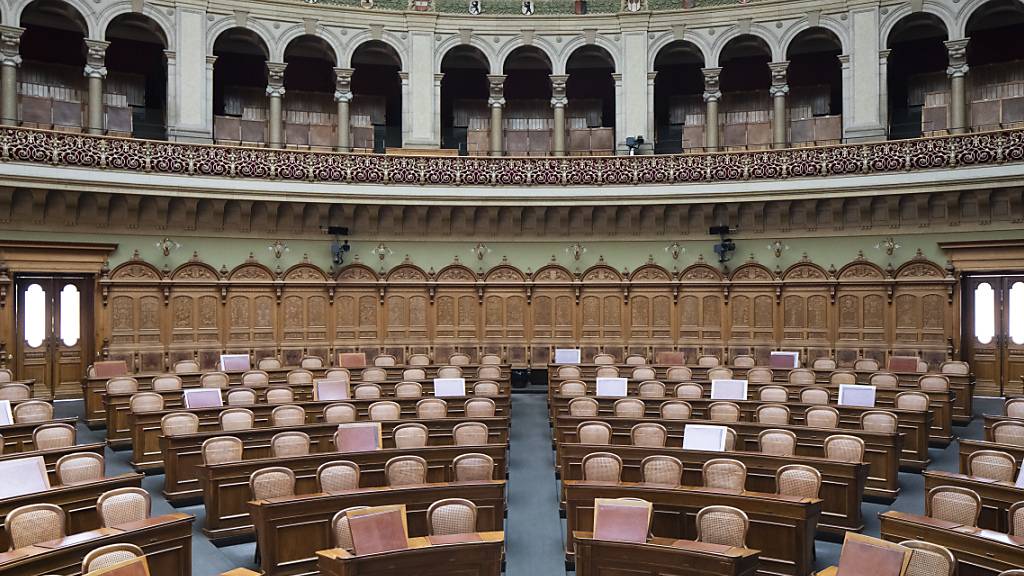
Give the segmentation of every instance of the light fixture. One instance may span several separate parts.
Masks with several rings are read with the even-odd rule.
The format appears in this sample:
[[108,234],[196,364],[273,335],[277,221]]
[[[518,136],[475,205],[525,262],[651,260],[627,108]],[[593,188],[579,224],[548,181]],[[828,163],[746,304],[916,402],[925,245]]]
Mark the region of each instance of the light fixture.
[[636,155],[638,148],[645,143],[644,136],[640,135],[634,137],[632,136],[626,138],[625,143],[628,149],[628,155]]
[[480,243],[478,242],[470,251],[475,254],[478,261],[482,261],[486,255],[492,251],[486,244]]
[[670,254],[673,260],[678,260],[680,255],[686,251],[685,247],[684,247],[678,242],[674,242],[664,248],[666,253]]
[[290,251],[289,247],[286,244],[279,240],[275,240],[272,244],[268,246],[268,250],[273,253],[273,254],[276,259],[280,259],[284,253],[286,253]]
[[579,261],[581,257],[588,250],[583,245],[577,242],[572,244],[565,249],[566,253],[571,255],[574,261]]
[[892,237],[889,237],[884,239],[880,242],[875,245],[875,248],[880,250],[884,249],[887,255],[890,256],[894,255],[894,252],[902,246]]
[[776,258],[781,258],[782,252],[789,249],[789,246],[785,244],[780,240],[775,240],[770,244],[768,245],[768,249],[773,252]]
[[162,254],[166,257],[170,255],[171,251],[176,249],[181,248],[181,244],[167,237],[155,243],[155,246],[161,250]]

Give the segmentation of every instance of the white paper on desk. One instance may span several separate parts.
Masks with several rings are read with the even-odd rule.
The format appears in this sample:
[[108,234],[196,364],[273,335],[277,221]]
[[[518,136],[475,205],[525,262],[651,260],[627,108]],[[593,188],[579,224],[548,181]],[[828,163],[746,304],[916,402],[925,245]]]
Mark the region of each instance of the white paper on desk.
[[625,378],[614,378],[609,377],[605,378],[596,378],[596,395],[599,397],[611,397],[622,398],[627,396],[627,384],[628,380]]
[[711,400],[747,400],[748,386],[748,380],[718,379],[711,380]]
[[434,397],[461,397],[466,396],[465,378],[436,378],[433,380],[434,386]]
[[0,485],[0,499],[45,491],[51,488],[44,461],[43,456],[37,456],[3,461],[0,461],[0,478],[4,478]]
[[201,408],[220,407],[224,406],[220,388],[197,388],[195,389],[187,389],[183,390],[183,401],[185,409]]
[[555,348],[554,364],[581,364],[581,353],[580,349],[563,349]]
[[11,404],[10,400],[0,400],[0,425],[9,425],[14,424]]
[[721,452],[725,451],[727,435],[727,427],[710,425],[687,424],[684,426],[683,449],[705,451],[714,451]]
[[248,354],[222,354],[220,357],[221,370],[225,372],[243,372],[251,369],[250,359]]
[[787,351],[772,351],[770,354],[770,365],[774,368],[800,368],[799,357],[799,352]]
[[872,408],[875,407],[876,391],[876,387],[869,385],[859,385],[841,384],[839,387],[839,396],[838,405],[843,406],[868,407]]

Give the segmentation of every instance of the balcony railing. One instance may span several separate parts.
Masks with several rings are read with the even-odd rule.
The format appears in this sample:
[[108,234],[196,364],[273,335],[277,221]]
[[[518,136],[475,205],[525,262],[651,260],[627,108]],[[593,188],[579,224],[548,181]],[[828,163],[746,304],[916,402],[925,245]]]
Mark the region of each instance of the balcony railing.
[[660,185],[780,180],[813,177],[899,173],[922,170],[991,165],[1024,161],[1024,129],[1018,129],[873,143],[752,151],[643,156],[575,157],[461,157],[445,156],[352,154],[167,142],[11,127],[0,128],[0,160],[156,174],[236,178],[274,179],[318,183],[447,186],[559,186]]

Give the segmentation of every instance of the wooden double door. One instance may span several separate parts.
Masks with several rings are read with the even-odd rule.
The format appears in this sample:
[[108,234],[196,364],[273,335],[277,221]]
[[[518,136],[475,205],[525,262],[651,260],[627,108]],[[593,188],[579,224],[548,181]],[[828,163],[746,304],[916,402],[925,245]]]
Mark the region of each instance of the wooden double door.
[[93,328],[93,309],[92,278],[84,275],[26,274],[16,276],[17,351],[16,372],[18,380],[34,379],[34,396],[48,398],[75,398],[81,396],[81,380],[91,359]]
[[1015,395],[1024,394],[1024,293],[1024,273],[996,275],[977,275],[968,277],[964,284],[964,305],[963,326],[966,357],[976,377],[978,394],[995,393],[1002,395]]

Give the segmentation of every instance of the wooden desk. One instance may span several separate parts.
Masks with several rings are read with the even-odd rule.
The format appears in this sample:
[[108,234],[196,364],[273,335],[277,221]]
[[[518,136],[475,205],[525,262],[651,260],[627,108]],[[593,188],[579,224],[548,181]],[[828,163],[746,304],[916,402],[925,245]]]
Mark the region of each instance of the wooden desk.
[[58,483],[55,471],[56,463],[62,456],[74,453],[90,452],[103,456],[105,448],[105,443],[91,443],[89,444],[81,444],[64,448],[60,448],[47,450],[35,450],[10,454],[6,454],[0,455],[0,461],[12,460],[17,459],[39,456],[43,456],[51,485],[55,485]]
[[704,543],[695,541],[656,537],[644,544],[595,540],[591,532],[572,532],[576,562],[576,576],[603,576],[610,572],[642,576],[752,576],[757,573],[759,551],[750,549]]
[[883,539],[894,542],[909,540],[922,540],[948,548],[957,559],[957,576],[995,576],[1003,571],[1024,566],[1024,538],[1010,536],[1004,533],[978,528],[968,528],[956,523],[937,520],[924,516],[890,511],[879,514],[881,522],[880,532]]
[[38,576],[42,574],[52,574],[66,576],[77,576],[81,574],[81,564],[86,554],[96,548],[114,543],[130,543],[140,546],[147,555],[151,576],[190,576],[192,567],[191,544],[191,515],[175,513],[126,524],[75,534],[62,540],[26,547],[10,552],[0,553],[0,571],[6,576]]
[[[810,457],[782,457],[750,452],[731,452],[727,453],[686,450],[679,448],[649,448],[629,446],[605,446],[574,444],[564,444],[561,456],[561,479],[582,481],[582,459],[589,453],[603,451],[618,455],[623,461],[622,481],[636,483],[642,482],[641,463],[644,458],[655,455],[668,455],[679,459],[684,465],[683,486],[703,486],[702,466],[709,459],[727,457],[742,461],[747,467],[747,489],[758,492],[773,493],[777,491],[775,475],[779,467],[796,463],[812,466],[822,474],[822,483],[819,495],[822,500],[818,531],[841,535],[847,531],[860,531],[864,527],[861,506],[868,465],[863,463],[855,464]],[[564,507],[565,488],[563,483],[561,500]]]
[[477,531],[502,531],[505,506],[505,480],[487,482],[430,484],[395,488],[364,488],[337,495],[318,494],[249,502],[249,508],[256,530],[259,549],[261,553],[261,570],[265,576],[280,576],[312,573],[316,568],[316,552],[333,547],[330,522],[336,512],[355,505],[375,506],[393,504],[406,504],[409,536],[426,536],[426,510],[433,502],[446,498],[463,498],[474,502],[478,508]]
[[[37,492],[0,500],[0,523],[5,523],[7,514],[18,507],[30,504],[49,503],[58,505],[65,511],[67,519],[67,533],[76,533],[96,529],[102,525],[96,509],[96,499],[106,491],[124,487],[141,487],[143,475],[134,473],[128,473],[118,476],[66,486],[55,486],[48,490]],[[5,526],[0,526],[0,550],[7,550],[11,543]]]
[[39,426],[47,424],[62,423],[66,423],[74,426],[78,420],[76,417],[70,417],[39,422],[29,423],[18,423],[0,426],[0,435],[2,435],[4,445],[2,453],[6,456],[12,454],[31,451],[35,450],[33,439],[33,432]]
[[1012,455],[1018,468],[1024,463],[1024,446],[1000,443],[986,440],[977,440],[961,439],[959,443],[960,449],[960,463],[959,470],[961,474],[968,474],[967,461],[968,456],[972,453],[979,450],[998,450]]
[[[929,449],[929,436],[932,414],[927,411],[903,410],[887,409],[897,417],[897,427],[902,439],[902,448],[899,454],[900,469],[918,472],[930,465]],[[832,406],[839,411],[840,417],[839,428],[841,434],[848,430],[861,430],[861,414],[874,409],[845,406]],[[754,400],[734,402],[741,408],[741,422],[756,422],[756,408],[767,403]],[[791,425],[804,426],[805,412],[811,405],[795,402],[787,402],[786,406],[791,410]],[[644,398],[645,406],[645,415],[650,418],[660,418],[660,405],[666,401],[679,400],[673,397],[667,398]],[[708,407],[713,401],[709,399],[686,400],[692,406],[694,419],[706,419],[708,415]],[[551,404],[556,418],[569,415],[568,405],[572,398],[560,396],[555,396]],[[611,417],[614,413],[613,406],[616,398],[595,398],[599,404],[599,415]]]
[[494,479],[505,479],[507,469],[507,444],[491,444],[483,446],[439,446],[409,449],[387,449],[371,452],[342,454],[331,452],[300,457],[278,458],[261,458],[232,463],[196,466],[206,512],[203,532],[213,541],[254,534],[247,504],[251,497],[248,480],[253,471],[270,466],[285,466],[296,473],[296,493],[311,494],[317,491],[316,474],[317,468],[324,463],[337,460],[348,460],[360,465],[360,487],[378,487],[388,485],[383,467],[391,457],[409,454],[425,458],[428,466],[427,481],[433,483],[451,482],[455,480],[452,464],[455,457],[469,453],[487,454],[495,460]]
[[[750,526],[747,537],[747,545],[760,551],[759,572],[797,576],[809,575],[813,568],[814,538],[820,511],[821,500],[752,492],[741,492],[695,487],[662,488],[630,483],[615,484],[591,482],[563,481],[566,488],[566,508],[567,532],[593,530],[594,498],[641,498],[653,503],[652,533],[668,538],[696,540],[695,514],[702,508],[712,505],[732,506],[743,510],[749,518]],[[566,559],[573,560],[572,540],[566,540]]]
[[[332,437],[338,428],[337,424],[314,424],[305,426],[259,428],[228,433],[217,431],[167,437],[161,435],[160,443],[165,465],[164,496],[174,505],[197,501],[203,495],[198,480],[196,469],[202,462],[201,445],[208,438],[228,435],[240,438],[244,445],[244,459],[270,457],[270,442],[273,436],[283,431],[301,431],[309,435],[311,440],[310,453],[333,453],[341,459],[345,457],[337,453]],[[456,425],[465,422],[481,422],[489,427],[489,444],[507,445],[509,436],[508,418],[493,417],[489,418],[447,418],[443,419],[382,421],[383,447],[394,448],[392,432],[397,425],[412,422],[426,425],[429,433],[428,446],[454,446],[452,431]]]
[[478,533],[471,535],[460,535],[464,542],[439,544],[432,542],[431,537],[414,537],[409,539],[409,549],[357,556],[343,549],[335,548],[316,552],[319,572],[328,576],[382,576],[405,575],[428,576],[500,576],[505,534],[500,531]]
[[[926,430],[928,444],[939,447],[946,447],[953,439],[950,397],[951,392],[925,392],[929,397],[929,412],[931,416],[930,428]],[[747,397],[757,399],[762,386],[782,386],[788,390],[788,400],[785,404],[796,404],[803,407],[799,402],[800,393],[806,386],[791,385],[786,383],[775,382],[770,384],[749,384]],[[876,391],[876,409],[885,410],[895,410],[895,395],[911,388],[906,389],[880,389]],[[557,393],[549,393],[550,416],[553,420],[567,404],[568,398],[563,403],[558,401]],[[822,383],[815,385],[830,391],[830,404],[842,411],[845,407],[838,406],[838,387],[827,383]],[[629,397],[639,397],[638,390],[639,383],[631,382],[628,386]],[[643,400],[658,404],[663,401],[680,399],[673,396],[662,398],[651,398]],[[703,382],[705,400],[710,401],[711,385],[707,382]],[[596,396],[596,385],[592,382],[587,384],[587,396]],[[666,385],[668,395],[675,393],[670,385]],[[917,453],[928,453],[925,448]]]
[[[86,424],[91,428],[100,428],[104,425],[105,417],[103,397],[106,393],[106,385],[108,378],[87,378],[82,381]],[[299,367],[288,367],[274,370],[267,370],[272,385],[282,385],[286,383],[287,373]],[[130,374],[138,381],[139,391],[152,391],[152,379],[165,373]],[[394,383],[402,381],[402,372],[406,369],[405,365],[404,366],[386,367],[387,379],[382,385],[386,391],[388,382],[393,387]],[[176,374],[182,379],[183,388],[198,387],[200,378],[205,372]],[[507,396],[510,391],[511,368],[507,365],[501,365],[502,377],[496,380]],[[467,377],[467,386],[476,381],[475,375],[479,365],[462,366],[463,372]],[[427,374],[427,380],[422,382],[432,385],[432,380],[435,376],[440,365],[424,366]],[[362,368],[348,368],[354,385],[362,382]],[[233,386],[239,386],[242,373],[238,372],[227,373]],[[322,377],[329,368],[311,370],[315,377]]]
[[961,474],[939,471],[924,471],[925,493],[938,486],[957,486],[970,489],[978,493],[982,499],[982,508],[978,523],[979,527],[1006,533],[1010,530],[1008,518],[1009,507],[1017,502],[1024,501],[1024,489],[1016,487],[1013,482],[998,482],[983,478]]
[[612,445],[632,445],[629,432],[633,425],[640,422],[656,422],[665,426],[668,432],[667,447],[681,448],[683,431],[686,423],[724,425],[734,430],[737,436],[735,450],[745,452],[759,452],[758,434],[765,429],[787,429],[797,434],[797,455],[824,458],[824,442],[827,437],[837,434],[853,435],[865,441],[864,460],[869,466],[864,495],[885,500],[895,499],[900,492],[899,473],[900,434],[841,429],[827,429],[765,424],[749,422],[721,423],[704,420],[674,420],[603,417],[594,418],[565,416],[558,419],[555,430],[557,440],[556,451],[560,451],[563,445],[577,442],[576,430],[579,423],[588,420],[597,420],[609,423],[613,427]]
[[[157,470],[163,466],[159,438],[162,434],[160,422],[164,415],[174,412],[186,411],[194,413],[200,418],[200,431],[212,431],[220,429],[219,416],[222,411],[231,407],[194,409],[186,410],[181,408],[135,414],[131,414],[127,409],[127,398],[125,398],[125,411],[118,410],[117,414],[124,417],[130,434],[130,442],[133,452],[131,462],[136,470]],[[303,407],[306,412],[306,422],[310,424],[322,422],[322,409],[333,402],[324,402],[300,402],[295,404]],[[276,406],[264,405],[244,406],[254,412],[254,428],[269,427],[270,414]],[[402,419],[416,418],[416,404],[420,399],[394,399],[400,406]],[[464,416],[464,404],[470,397],[448,399],[448,414],[451,418]],[[499,417],[510,417],[511,401],[509,397],[492,398],[495,402],[495,415]],[[368,406],[379,400],[350,400],[346,402],[356,407],[360,421],[368,419]]]

